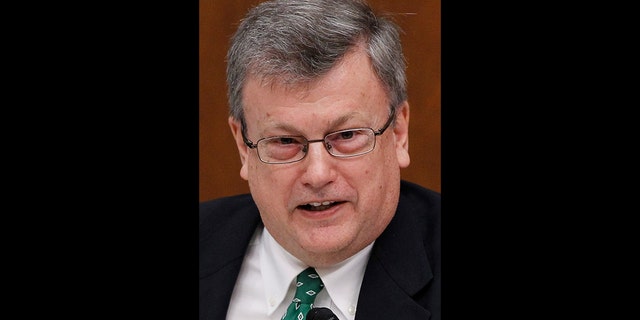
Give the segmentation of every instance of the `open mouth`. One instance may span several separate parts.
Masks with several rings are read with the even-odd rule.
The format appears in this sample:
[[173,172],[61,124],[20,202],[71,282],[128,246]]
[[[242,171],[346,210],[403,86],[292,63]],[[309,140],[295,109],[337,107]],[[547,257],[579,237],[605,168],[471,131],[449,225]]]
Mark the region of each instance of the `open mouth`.
[[321,211],[329,209],[335,206],[336,205],[343,203],[344,202],[338,201],[324,201],[322,202],[313,202],[303,205],[298,206],[299,209],[309,211]]

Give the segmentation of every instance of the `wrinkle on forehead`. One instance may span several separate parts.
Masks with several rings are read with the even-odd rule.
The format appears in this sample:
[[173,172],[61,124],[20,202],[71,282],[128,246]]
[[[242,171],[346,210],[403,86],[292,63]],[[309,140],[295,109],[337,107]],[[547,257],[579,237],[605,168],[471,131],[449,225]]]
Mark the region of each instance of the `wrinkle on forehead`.
[[[310,80],[288,83],[278,76],[254,75],[246,79],[244,96],[245,108],[245,115],[253,114],[259,131],[271,135],[303,133],[301,131],[315,130],[312,134],[317,135],[347,128],[339,126],[350,120],[356,123],[352,126],[372,127],[381,126],[385,119],[377,119],[386,115],[378,112],[377,108],[382,104],[388,106],[388,97],[381,82],[374,71],[366,51],[355,51],[343,57],[327,74]],[[308,121],[304,123],[297,122],[305,117]],[[287,131],[275,132],[268,132],[282,129]]]
[[[368,118],[360,112],[356,111],[352,111],[348,113],[338,117],[334,119],[329,119],[326,121],[325,134],[334,131],[340,130],[348,122],[353,119],[359,118],[364,120]],[[291,133],[297,135],[303,135],[303,137],[305,133],[303,130],[306,128],[299,128],[295,125],[287,122],[283,122],[272,118],[268,112],[266,118],[267,125],[265,125],[265,130],[261,130],[264,132],[266,130],[280,130]]]
[[303,99],[307,97],[310,91],[323,82],[329,73],[346,71],[349,68],[342,68],[347,65],[356,63],[361,59],[366,59],[369,69],[375,76],[378,81],[380,81],[372,64],[364,43],[362,38],[360,39],[338,59],[331,68],[320,71],[312,75],[305,74],[303,75],[263,70],[260,67],[249,72],[245,84],[250,79],[257,80],[261,87],[269,87],[272,91],[279,90],[289,94],[295,94],[298,98]]

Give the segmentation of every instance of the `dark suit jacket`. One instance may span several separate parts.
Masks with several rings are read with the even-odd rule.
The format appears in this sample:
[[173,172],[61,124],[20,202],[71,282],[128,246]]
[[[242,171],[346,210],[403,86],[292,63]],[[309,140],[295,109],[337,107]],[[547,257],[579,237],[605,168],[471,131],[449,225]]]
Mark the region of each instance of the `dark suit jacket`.
[[[391,319],[409,320],[414,319],[441,320],[441,238],[440,227],[441,217],[440,194],[402,180],[399,204],[395,215],[389,225],[376,241],[366,268],[357,306],[356,320]],[[255,230],[261,223],[259,213],[250,195],[240,195],[204,202],[200,206],[199,248],[200,252],[199,308],[201,320],[224,320],[235,283],[249,242]]]

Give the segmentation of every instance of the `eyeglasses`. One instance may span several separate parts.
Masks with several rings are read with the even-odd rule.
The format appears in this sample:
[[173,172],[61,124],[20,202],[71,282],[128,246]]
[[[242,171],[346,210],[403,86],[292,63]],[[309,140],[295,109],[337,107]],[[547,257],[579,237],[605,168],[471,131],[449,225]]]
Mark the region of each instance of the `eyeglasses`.
[[376,141],[375,137],[382,134],[388,128],[395,118],[395,112],[392,111],[385,125],[377,131],[367,127],[347,129],[329,133],[322,139],[309,140],[303,136],[287,135],[262,138],[254,143],[246,137],[244,120],[240,121],[242,126],[241,131],[244,142],[250,149],[257,149],[258,158],[263,162],[269,164],[284,164],[296,162],[303,160],[307,154],[310,143],[322,142],[329,154],[338,158],[346,158],[353,157],[369,153],[375,148]]

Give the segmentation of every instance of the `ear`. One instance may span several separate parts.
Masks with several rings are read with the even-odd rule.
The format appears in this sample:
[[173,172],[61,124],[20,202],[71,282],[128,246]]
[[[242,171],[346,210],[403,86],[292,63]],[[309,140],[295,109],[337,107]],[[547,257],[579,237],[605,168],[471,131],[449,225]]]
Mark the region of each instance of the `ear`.
[[407,101],[404,101],[401,105],[397,112],[395,125],[393,129],[395,140],[396,152],[398,161],[400,168],[405,168],[409,166],[410,160],[409,151],[408,153],[409,145],[409,133],[408,129],[409,125],[409,105]]
[[229,117],[228,122],[239,152],[240,158],[242,165],[240,172],[240,176],[247,181],[248,177],[248,146],[244,142],[241,131],[242,129],[240,122],[232,117]]

